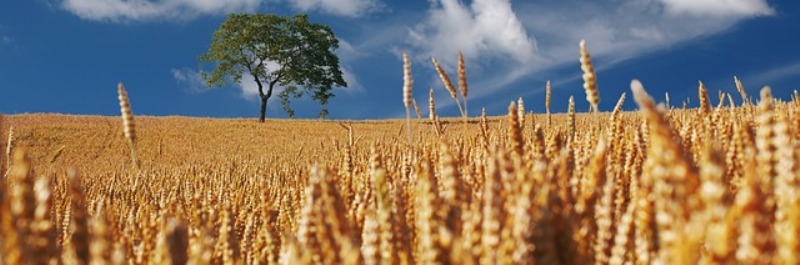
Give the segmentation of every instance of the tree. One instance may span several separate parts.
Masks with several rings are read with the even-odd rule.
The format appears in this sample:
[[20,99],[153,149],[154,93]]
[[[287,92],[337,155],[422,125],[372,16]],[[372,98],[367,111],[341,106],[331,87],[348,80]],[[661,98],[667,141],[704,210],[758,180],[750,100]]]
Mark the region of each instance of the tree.
[[199,56],[202,62],[215,64],[215,68],[210,73],[204,72],[202,76],[208,87],[225,87],[232,83],[239,83],[246,73],[253,78],[258,87],[261,103],[259,122],[265,121],[267,103],[277,85],[284,88],[278,95],[284,109],[291,117],[295,112],[289,107],[290,100],[302,97],[305,92],[311,94],[312,98],[322,106],[320,116],[324,118],[328,112],[325,106],[329,98],[333,97],[332,86],[347,87],[339,67],[339,59],[333,52],[338,46],[338,40],[328,25],[309,23],[307,15],[299,15],[288,17],[269,14],[230,14],[215,32],[207,52]]

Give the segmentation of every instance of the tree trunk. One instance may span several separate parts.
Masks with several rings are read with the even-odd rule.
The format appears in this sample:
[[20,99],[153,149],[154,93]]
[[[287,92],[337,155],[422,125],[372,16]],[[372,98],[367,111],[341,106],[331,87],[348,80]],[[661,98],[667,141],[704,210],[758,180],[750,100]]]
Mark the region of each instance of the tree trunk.
[[266,94],[264,94],[260,82],[259,83],[259,87],[261,102],[260,113],[259,122],[263,123],[265,122],[267,103],[272,94],[274,86],[274,82],[270,82],[268,90]]
[[264,123],[265,121],[265,116],[268,98],[268,97],[263,96],[265,97],[261,97],[261,101],[260,114],[259,122]]
[[264,123],[265,122],[267,103],[273,92],[274,87],[278,82],[280,76],[274,80],[273,80],[268,83],[269,87],[266,93],[264,93],[264,87],[259,77],[254,74],[254,79],[258,86],[258,89],[261,100],[261,104],[259,122]]

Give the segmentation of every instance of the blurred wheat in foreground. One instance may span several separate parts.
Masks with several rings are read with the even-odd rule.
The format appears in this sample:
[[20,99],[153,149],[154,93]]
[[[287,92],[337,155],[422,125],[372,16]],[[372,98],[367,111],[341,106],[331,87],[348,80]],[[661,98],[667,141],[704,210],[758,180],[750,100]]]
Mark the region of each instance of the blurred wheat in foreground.
[[[723,94],[715,108],[701,84],[701,109],[665,109],[653,100],[639,81],[631,82],[632,95],[641,110],[634,112],[620,111],[626,95],[622,94],[613,112],[576,113],[572,103],[568,114],[526,114],[522,100],[510,103],[507,117],[482,117],[479,122],[465,124],[465,130],[444,130],[442,124],[458,121],[436,116],[432,91],[430,95],[430,120],[387,121],[340,124],[312,121],[273,121],[266,126],[239,120],[136,117],[136,141],[138,165],[131,166],[128,153],[134,130],[127,96],[123,103],[124,135],[116,118],[32,115],[2,116],[3,156],[0,165],[8,165],[0,184],[0,264],[699,264],[798,264],[800,253],[800,141],[800,102],[775,99],[767,87],[753,103],[735,107],[731,96]],[[405,93],[406,108],[410,93]]]

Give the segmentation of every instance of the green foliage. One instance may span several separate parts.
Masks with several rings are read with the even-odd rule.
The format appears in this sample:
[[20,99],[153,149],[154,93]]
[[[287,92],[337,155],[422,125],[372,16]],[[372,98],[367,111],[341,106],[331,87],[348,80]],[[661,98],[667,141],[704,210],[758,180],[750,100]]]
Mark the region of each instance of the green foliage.
[[282,107],[290,117],[294,117],[295,114],[294,110],[290,106],[290,99],[294,98],[295,99],[302,97],[304,91],[298,91],[297,86],[288,86],[282,91],[278,95],[281,102]]
[[213,71],[203,73],[203,78],[208,87],[223,87],[239,83],[245,76],[253,78],[257,85],[262,102],[262,122],[264,109],[276,85],[285,88],[279,95],[283,108],[291,117],[295,112],[289,107],[290,99],[298,98],[307,93],[324,108],[330,98],[334,96],[332,86],[346,87],[339,65],[339,59],[333,52],[338,46],[338,40],[327,25],[310,23],[306,14],[287,17],[270,14],[231,14],[214,34],[208,51],[200,56],[202,62],[215,64]]

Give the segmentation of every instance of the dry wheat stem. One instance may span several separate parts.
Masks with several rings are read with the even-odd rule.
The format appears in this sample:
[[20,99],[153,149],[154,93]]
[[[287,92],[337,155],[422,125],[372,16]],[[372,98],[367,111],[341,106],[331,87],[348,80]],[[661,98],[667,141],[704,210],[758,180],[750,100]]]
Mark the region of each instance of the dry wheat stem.
[[406,109],[406,113],[408,141],[409,145],[410,145],[412,141],[412,137],[410,117],[410,106],[413,100],[413,93],[412,89],[413,85],[413,79],[411,73],[411,63],[408,54],[404,52],[403,55],[403,71],[404,75],[403,94],[403,102]]
[[461,115],[463,118],[465,115],[464,110],[458,97],[458,92],[450,80],[449,76],[444,70],[439,62],[436,58],[432,58],[432,62],[436,71],[440,78],[446,90],[447,90],[458,107]]
[[421,119],[422,115],[421,111],[415,99],[412,99],[412,103],[417,119]]
[[592,112],[599,112],[598,106],[600,98],[597,86],[596,78],[596,74],[593,66],[591,61],[591,57],[586,48],[586,41],[581,39],[580,46],[580,50],[581,56],[580,58],[581,68],[585,74],[582,75],[584,82],[583,86],[586,93],[586,97],[587,101],[591,104]]
[[134,117],[126,90],[121,81],[118,84],[118,97],[123,123],[123,132],[126,139],[129,145],[131,156],[132,163],[137,170],[139,167],[135,149],[137,137],[135,128]]
[[734,80],[736,88],[740,95],[742,99],[742,106],[743,106],[750,103],[750,101],[746,92],[741,81],[739,80],[737,76],[734,76]]
[[465,62],[462,51],[458,51],[458,64],[457,68],[458,70],[458,79],[459,89],[461,93],[464,103],[464,115],[467,116],[469,115],[467,106],[468,98],[468,84],[466,74],[466,69]]
[[711,109],[708,94],[707,88],[705,86],[702,82],[703,81],[698,81],[698,96],[700,103],[700,109],[701,113],[706,114],[710,113]]
[[552,122],[550,110],[551,102],[551,85],[550,80],[547,80],[546,85],[546,92],[545,103],[547,118],[547,123],[548,127],[550,126]]

